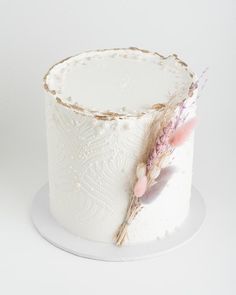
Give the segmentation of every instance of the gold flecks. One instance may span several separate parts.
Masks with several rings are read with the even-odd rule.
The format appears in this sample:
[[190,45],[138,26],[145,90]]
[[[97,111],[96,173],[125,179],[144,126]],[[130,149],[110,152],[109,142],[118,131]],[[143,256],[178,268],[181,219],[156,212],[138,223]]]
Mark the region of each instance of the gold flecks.
[[117,118],[115,117],[110,117],[106,115],[94,115],[94,117],[98,120],[114,120]]
[[69,106],[67,104],[63,102],[60,98],[57,97],[56,100],[58,103],[64,106]]
[[45,83],[44,82],[43,86],[46,91],[50,92],[48,85]]
[[85,111],[83,110],[85,109],[80,106],[76,104],[68,104],[64,102],[58,97],[56,97],[56,101],[60,104],[69,108],[79,111]]
[[102,112],[101,115],[110,116],[116,118],[124,117],[127,115],[114,112],[108,111],[106,112]]
[[188,65],[184,62],[181,60],[179,60],[179,63],[184,66],[187,67]]
[[152,105],[152,107],[151,108],[156,110],[160,110],[166,107],[166,104],[163,104],[160,103]]
[[[148,113],[152,110],[157,111],[162,110],[166,104],[154,104],[151,108],[146,111],[141,112],[136,114],[121,114],[113,112],[106,112],[100,113],[96,111],[81,107],[77,104],[69,103],[64,102],[62,98],[56,97],[56,101],[60,104],[68,108],[73,109],[75,113],[79,113],[83,115],[87,115],[92,116],[98,120],[107,120],[109,121],[119,119],[119,120],[129,118],[140,118]],[[44,85],[43,85],[45,90],[54,96],[57,94],[55,90],[50,90],[47,82],[47,78],[53,68],[58,65],[61,64],[70,59],[81,54],[93,52],[118,51],[127,50],[139,51],[153,56],[157,55],[163,60],[165,60],[172,56],[182,66],[188,71],[190,77],[194,80],[194,74],[188,69],[188,65],[180,59],[178,57],[176,54],[173,54],[165,57],[157,52],[152,52],[148,50],[135,47],[130,47],[128,48],[117,48],[105,49],[89,50],[73,56],[64,59],[55,64],[50,68],[46,74],[43,79]],[[191,95],[191,90],[190,93]]]
[[134,50],[139,51],[145,53],[151,53],[151,52],[145,49],[141,49],[136,47],[129,47],[130,50]]
[[190,97],[192,97],[194,92],[194,90],[198,88],[198,84],[193,82],[190,86],[189,88],[188,95]]
[[[120,116],[120,115],[120,114],[119,114],[115,112],[108,111],[106,112],[102,112],[102,115],[113,116],[113,117]],[[121,115],[121,116],[123,115],[121,113]]]

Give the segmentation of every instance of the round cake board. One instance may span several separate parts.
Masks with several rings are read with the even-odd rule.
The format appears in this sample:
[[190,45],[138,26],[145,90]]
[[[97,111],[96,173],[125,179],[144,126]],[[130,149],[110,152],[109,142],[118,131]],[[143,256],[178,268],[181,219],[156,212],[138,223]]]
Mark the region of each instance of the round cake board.
[[206,212],[205,204],[201,195],[193,186],[192,191],[189,214],[182,226],[175,230],[175,232],[162,239],[158,239],[154,241],[132,245],[123,245],[121,248],[111,244],[86,240],[72,234],[59,225],[49,212],[49,192],[48,183],[36,193],[32,206],[32,219],[35,227],[43,238],[55,246],[63,250],[71,253],[75,255],[87,258],[105,261],[131,261],[153,257],[175,248],[181,245],[192,238],[199,230],[205,218]]

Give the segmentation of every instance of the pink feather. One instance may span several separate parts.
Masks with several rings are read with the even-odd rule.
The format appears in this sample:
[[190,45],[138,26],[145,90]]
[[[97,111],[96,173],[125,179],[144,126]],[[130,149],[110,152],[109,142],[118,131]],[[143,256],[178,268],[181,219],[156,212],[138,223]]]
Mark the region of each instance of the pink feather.
[[190,135],[196,125],[197,121],[196,116],[185,123],[175,131],[172,135],[169,140],[169,143],[174,147],[176,147],[182,145],[187,139]]

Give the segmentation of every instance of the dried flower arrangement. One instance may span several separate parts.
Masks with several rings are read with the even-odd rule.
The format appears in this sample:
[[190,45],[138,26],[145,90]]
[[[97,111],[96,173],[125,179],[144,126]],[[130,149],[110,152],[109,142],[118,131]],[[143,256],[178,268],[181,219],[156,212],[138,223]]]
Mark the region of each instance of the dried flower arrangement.
[[[145,205],[152,203],[159,195],[173,175],[176,171],[176,167],[172,166],[168,166],[169,158],[175,148],[183,144],[187,139],[196,125],[196,117],[186,121],[188,109],[187,105],[188,101],[193,95],[194,90],[198,87],[198,83],[193,83],[189,89],[188,98],[176,105],[170,103],[166,105],[162,112],[162,116],[155,121],[154,124],[155,130],[158,130],[157,134],[151,132],[150,145],[151,145],[147,152],[145,161],[138,164],[136,171],[136,181],[133,188],[133,191],[124,221],[120,226],[114,238],[116,246],[122,246],[127,236],[128,227],[143,207]],[[153,143],[153,137],[155,138]]]

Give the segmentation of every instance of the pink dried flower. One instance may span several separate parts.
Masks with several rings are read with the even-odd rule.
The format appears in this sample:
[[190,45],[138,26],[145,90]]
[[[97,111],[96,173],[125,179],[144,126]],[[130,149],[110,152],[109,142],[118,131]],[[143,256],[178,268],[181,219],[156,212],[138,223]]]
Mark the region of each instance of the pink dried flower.
[[183,144],[187,139],[193,130],[196,125],[197,120],[196,117],[192,118],[192,119],[185,123],[174,132],[170,138],[169,143],[170,143],[172,147],[176,147]]
[[138,179],[134,187],[134,195],[139,198],[143,196],[146,190],[147,186],[147,178],[146,176],[142,176],[142,177]]
[[169,137],[171,134],[173,130],[173,122],[171,121],[167,123],[167,124],[161,131],[159,135],[156,140],[155,144],[150,154],[149,155],[147,162],[147,169],[150,170],[153,164],[153,161],[158,157],[168,148],[169,144]]

